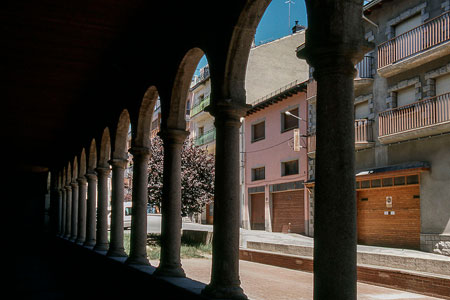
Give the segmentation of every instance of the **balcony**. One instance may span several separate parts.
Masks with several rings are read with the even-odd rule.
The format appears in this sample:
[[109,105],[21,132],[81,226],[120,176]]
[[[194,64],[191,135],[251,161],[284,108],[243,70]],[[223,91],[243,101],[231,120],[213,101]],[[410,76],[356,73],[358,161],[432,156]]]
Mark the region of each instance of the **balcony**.
[[195,116],[203,111],[204,111],[205,107],[209,105],[210,103],[210,96],[206,97],[203,100],[192,107],[190,113],[190,117],[191,119]]
[[216,140],[216,129],[214,128],[210,130],[201,135],[196,138],[195,139],[194,144],[197,146],[201,146],[209,143]]
[[[355,150],[359,150],[371,147],[374,145],[372,131],[372,121],[365,119],[356,119],[354,123],[355,129]],[[314,158],[316,149],[316,134],[312,133],[308,135],[307,144],[308,150],[307,148],[307,153],[309,157]]]
[[366,55],[355,67],[357,71],[357,76],[355,77],[354,84],[355,89],[359,89],[360,88],[365,87],[373,83],[373,65],[374,59],[372,56]]
[[411,69],[438,58],[442,57],[450,53],[450,12],[446,12],[441,15],[429,21],[378,46],[378,72],[381,76],[386,77],[394,75],[406,70]]
[[386,111],[379,114],[379,138],[380,142],[385,144],[427,136],[439,134],[446,132],[450,132],[450,93],[449,93],[426,99],[407,105]]

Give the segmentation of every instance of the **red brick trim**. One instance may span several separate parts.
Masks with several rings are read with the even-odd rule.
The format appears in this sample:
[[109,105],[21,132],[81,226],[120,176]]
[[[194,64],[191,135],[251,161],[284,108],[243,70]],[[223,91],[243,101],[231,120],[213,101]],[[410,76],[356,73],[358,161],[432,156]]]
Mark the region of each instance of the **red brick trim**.
[[[360,282],[422,294],[429,296],[438,297],[445,299],[450,299],[450,279],[414,273],[410,273],[405,271],[390,269],[382,269],[374,267],[362,266],[358,266],[357,271],[358,281]],[[263,251],[244,249],[240,249],[240,259],[248,261],[276,266],[290,269],[308,272],[313,272],[313,259],[309,257],[303,257],[285,254],[267,252]]]

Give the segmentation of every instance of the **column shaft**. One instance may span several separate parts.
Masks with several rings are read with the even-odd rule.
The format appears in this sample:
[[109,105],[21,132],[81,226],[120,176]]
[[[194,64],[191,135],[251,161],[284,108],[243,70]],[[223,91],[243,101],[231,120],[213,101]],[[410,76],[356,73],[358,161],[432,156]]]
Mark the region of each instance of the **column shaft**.
[[244,113],[246,106],[228,111],[227,107],[216,109],[213,113],[215,117],[216,137],[215,191],[214,202],[213,253],[211,283],[202,291],[207,295],[218,298],[247,299],[240,286],[239,271],[239,229],[240,225],[239,174],[239,136],[240,118]]
[[84,246],[91,247],[95,246],[96,240],[96,210],[97,192],[96,194],[97,188],[97,176],[94,170],[90,170],[86,175],[88,183],[87,208],[86,206],[86,238]]
[[70,241],[75,242],[77,238],[78,232],[78,210],[79,194],[78,185],[74,180],[71,184],[72,188],[72,210],[71,223],[72,221],[71,228],[71,234]]
[[100,251],[107,251],[109,243],[108,240],[108,192],[108,176],[111,171],[108,167],[100,167],[96,169],[98,176],[98,196],[97,219],[96,244],[93,250]]
[[356,246],[357,242],[356,227],[356,216],[354,150],[354,116],[353,73],[349,70],[354,70],[350,60],[347,61],[347,72],[336,72],[342,69],[336,63],[333,68],[325,67],[316,69],[314,75],[317,80],[317,123],[315,181],[314,264],[314,299],[356,299]]
[[127,256],[124,247],[124,171],[127,161],[126,159],[114,159],[109,162],[112,167],[112,188],[111,211],[110,243],[107,255],[114,257],[123,257]]
[[78,233],[76,243],[81,245],[85,242],[86,234],[86,196],[87,182],[85,177],[81,177],[77,179],[79,188],[78,197],[79,201],[78,202]]
[[129,257],[126,262],[127,264],[150,265],[150,264],[147,258],[146,246],[147,242],[147,211],[146,211],[148,200],[148,162],[150,151],[148,148],[141,148],[133,147],[130,151],[133,156],[133,169],[132,192],[132,216],[131,225],[130,248]]
[[61,215],[62,213],[61,220],[61,230],[60,237],[64,237],[65,236],[66,224],[66,204],[67,206],[66,192],[65,188],[62,188],[60,189],[62,198]]
[[65,234],[64,238],[69,239],[71,236],[71,227],[72,223],[71,219],[72,213],[72,194],[71,187],[72,186],[68,185],[66,187],[65,185],[66,193],[66,218]]
[[160,264],[155,274],[163,276],[168,276],[185,277],[185,273],[181,266],[180,252],[181,244],[181,229],[182,225],[181,212],[181,154],[183,143],[188,133],[183,130],[165,129],[159,133],[163,140],[164,150],[164,169],[162,198],[161,209],[162,216],[161,231],[161,251]]

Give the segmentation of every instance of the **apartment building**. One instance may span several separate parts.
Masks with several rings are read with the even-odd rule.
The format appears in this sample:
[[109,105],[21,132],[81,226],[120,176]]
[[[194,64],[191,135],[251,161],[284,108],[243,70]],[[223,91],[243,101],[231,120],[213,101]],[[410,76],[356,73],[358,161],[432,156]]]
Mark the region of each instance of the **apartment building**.
[[243,227],[247,229],[290,233],[307,234],[308,214],[309,216],[306,192],[304,188],[304,183],[307,179],[306,131],[307,127],[306,119],[307,113],[306,91],[307,85],[305,81],[300,83],[296,81],[253,103],[245,118],[245,132],[244,143],[246,151],[244,155],[245,165],[245,194],[243,210]]
[[[365,38],[375,46],[356,66],[358,72],[354,82],[354,95],[356,170],[358,244],[408,248],[440,253],[449,253],[450,245],[450,10],[449,1],[431,1],[417,0],[391,1],[373,0],[364,5],[365,27]],[[312,79],[308,86],[307,96],[309,115],[309,135],[308,142],[309,176],[306,186],[313,191],[314,185],[316,83]],[[314,193],[310,193],[310,212],[313,213]],[[313,218],[311,214],[309,227],[313,228]]]

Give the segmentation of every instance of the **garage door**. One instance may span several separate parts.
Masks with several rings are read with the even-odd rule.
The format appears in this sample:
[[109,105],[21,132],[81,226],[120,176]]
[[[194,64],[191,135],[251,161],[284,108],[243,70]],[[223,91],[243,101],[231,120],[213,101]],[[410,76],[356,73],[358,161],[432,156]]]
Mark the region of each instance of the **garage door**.
[[295,233],[305,233],[304,222],[304,190],[296,190],[294,191],[275,193],[272,194],[273,206],[273,213],[272,230],[275,232],[283,232],[283,226],[288,227],[290,222],[290,232]]
[[[357,218],[358,234],[358,243],[368,245],[382,246],[415,249],[420,249],[420,191],[419,186],[406,186],[402,187],[361,190],[357,192],[357,202],[358,214]],[[387,202],[392,198],[392,207],[388,207]]]
[[264,203],[265,194],[263,193],[259,193],[257,194],[252,194],[250,195],[251,199],[251,229],[254,230],[265,230],[265,201]]

